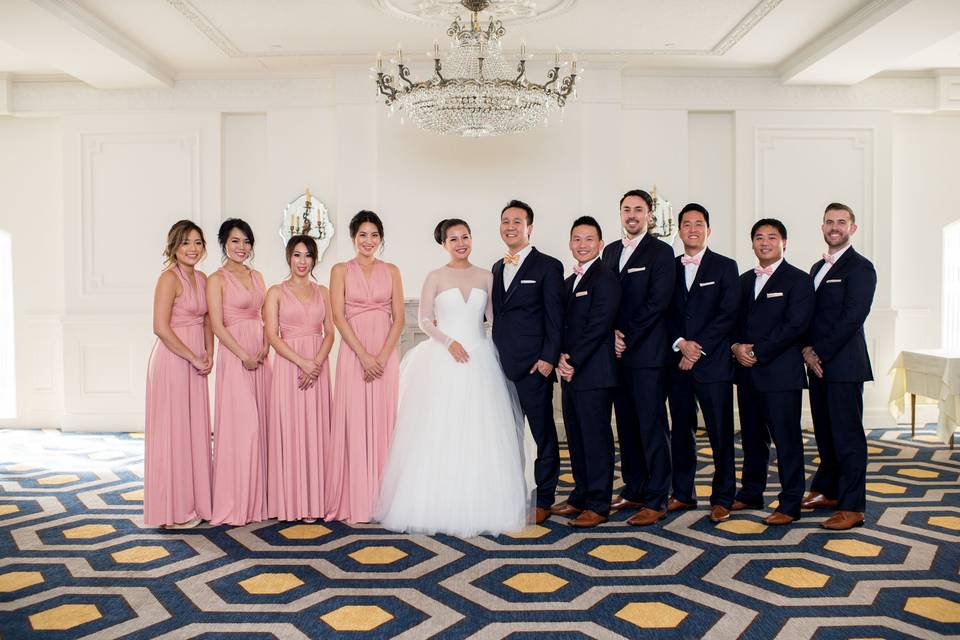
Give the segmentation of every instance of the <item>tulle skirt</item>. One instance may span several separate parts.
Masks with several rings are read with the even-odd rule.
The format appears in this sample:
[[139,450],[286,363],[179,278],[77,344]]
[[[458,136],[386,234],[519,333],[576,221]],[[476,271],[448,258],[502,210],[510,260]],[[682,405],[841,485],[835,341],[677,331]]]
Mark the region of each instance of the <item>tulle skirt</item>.
[[524,472],[524,445],[523,420],[514,388],[504,376],[492,341],[484,339],[471,350],[468,363],[457,363],[439,341],[429,340],[413,348],[400,365],[400,395],[398,416],[375,517],[388,530],[416,533],[442,533],[462,537],[520,531],[526,526],[529,498]]

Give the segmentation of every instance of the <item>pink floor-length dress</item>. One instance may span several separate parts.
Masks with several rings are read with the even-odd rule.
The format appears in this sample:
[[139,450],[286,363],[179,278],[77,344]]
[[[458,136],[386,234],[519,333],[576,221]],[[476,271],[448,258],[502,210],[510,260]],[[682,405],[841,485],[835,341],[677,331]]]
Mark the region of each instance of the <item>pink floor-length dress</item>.
[[[253,371],[245,370],[242,361],[222,344],[218,350],[215,391],[213,506],[212,524],[241,525],[266,518],[266,445],[270,367],[267,360]],[[256,355],[265,344],[261,310],[266,295],[261,275],[251,270],[252,290],[248,289],[230,272],[222,268],[218,271],[224,279],[223,302],[223,324],[249,355]]]
[[[268,433],[267,493],[268,517],[282,520],[319,519],[326,515],[324,467],[323,456],[331,422],[331,397],[328,362],[324,360],[318,380],[309,389],[301,390],[298,385],[299,366],[276,353],[273,362]],[[323,323],[327,310],[320,287],[312,284],[312,297],[306,302],[300,301],[284,281],[280,286],[279,321],[281,338],[300,356],[311,359],[317,354],[323,341]]]
[[[396,419],[399,377],[399,357],[396,349],[390,354],[383,376],[371,382],[364,382],[362,365],[356,354],[343,342],[339,352],[334,396],[332,437],[327,456],[328,502],[331,508],[326,519],[353,522],[370,522],[375,507]],[[345,277],[345,316],[361,344],[370,354],[377,355],[381,349],[393,324],[392,300],[393,282],[389,267],[381,261],[376,261],[368,280],[355,260],[349,260]]]
[[[147,375],[145,431],[144,521],[149,527],[184,523],[197,518],[209,520],[211,516],[211,466],[208,380],[206,376],[199,375],[190,362],[173,353],[158,338],[150,356]],[[204,281],[196,271],[191,285],[175,265],[172,269],[180,279],[183,292],[174,302],[169,325],[180,340],[197,355],[205,354],[203,322],[207,312]]]

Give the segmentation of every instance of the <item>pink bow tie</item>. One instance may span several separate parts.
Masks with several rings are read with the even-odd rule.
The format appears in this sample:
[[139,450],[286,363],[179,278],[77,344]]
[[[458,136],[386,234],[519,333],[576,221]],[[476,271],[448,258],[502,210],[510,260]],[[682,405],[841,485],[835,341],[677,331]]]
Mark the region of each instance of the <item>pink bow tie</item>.
[[575,275],[580,276],[582,276],[585,271],[582,265],[578,264],[573,267],[573,271]]
[[768,266],[766,267],[755,267],[754,270],[755,275],[758,277],[763,275],[770,276],[775,272],[772,266]]
[[683,265],[687,265],[691,264],[699,266],[701,261],[700,256],[687,256],[685,255],[681,257],[681,262]]
[[825,262],[831,264],[831,265],[835,263],[837,259],[836,255],[826,253],[822,255]]
[[635,238],[631,240],[624,238],[622,241],[624,248],[635,248],[639,242],[639,238]]

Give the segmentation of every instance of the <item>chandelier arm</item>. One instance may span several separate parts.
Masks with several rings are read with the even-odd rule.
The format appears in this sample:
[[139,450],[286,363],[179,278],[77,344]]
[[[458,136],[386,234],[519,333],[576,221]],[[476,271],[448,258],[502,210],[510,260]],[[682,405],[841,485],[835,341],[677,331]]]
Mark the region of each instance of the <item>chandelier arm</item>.
[[521,59],[517,68],[518,74],[514,80],[514,83],[525,84],[525,60]]
[[413,89],[416,84],[409,79],[410,73],[410,68],[402,63],[398,63],[398,74],[400,79],[407,83],[408,86],[407,91]]
[[434,67],[435,77],[438,81],[437,84],[444,84],[445,80],[442,74],[442,64],[440,58],[434,58]]
[[567,76],[562,79],[559,89],[557,91],[557,99],[558,103],[561,107],[565,105],[567,97],[573,92],[577,77],[575,74]]
[[550,92],[555,92],[556,90],[551,86],[556,83],[559,76],[559,66],[555,66],[547,72],[547,76],[548,80],[541,86],[546,90]]
[[385,103],[389,106],[394,102],[397,96],[397,92],[396,88],[392,86],[393,78],[389,75],[387,75],[382,72],[377,72],[377,84],[379,93],[386,97]]

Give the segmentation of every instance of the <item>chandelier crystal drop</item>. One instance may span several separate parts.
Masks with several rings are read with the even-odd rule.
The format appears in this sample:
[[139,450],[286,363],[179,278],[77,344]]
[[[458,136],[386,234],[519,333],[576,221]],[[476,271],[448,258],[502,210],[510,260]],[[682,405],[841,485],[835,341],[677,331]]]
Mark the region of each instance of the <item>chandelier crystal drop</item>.
[[412,81],[410,68],[404,60],[402,51],[398,48],[396,76],[384,73],[382,58],[377,59],[376,80],[379,94],[385,97],[385,104],[400,111],[401,118],[412,120],[418,127],[441,134],[468,137],[487,137],[522,132],[546,122],[551,111],[563,108],[574,90],[579,75],[576,57],[572,60],[571,73],[561,77],[561,60],[559,48],[543,85],[529,81],[526,76],[527,57],[525,47],[521,44],[519,64],[515,68],[504,58],[502,40],[505,33],[502,22],[491,17],[486,29],[480,27],[479,12],[489,8],[491,0],[461,0],[460,4],[471,12],[470,24],[465,26],[458,16],[446,31],[452,42],[445,60],[441,59],[439,44],[435,43],[433,52],[434,74],[429,80]]

